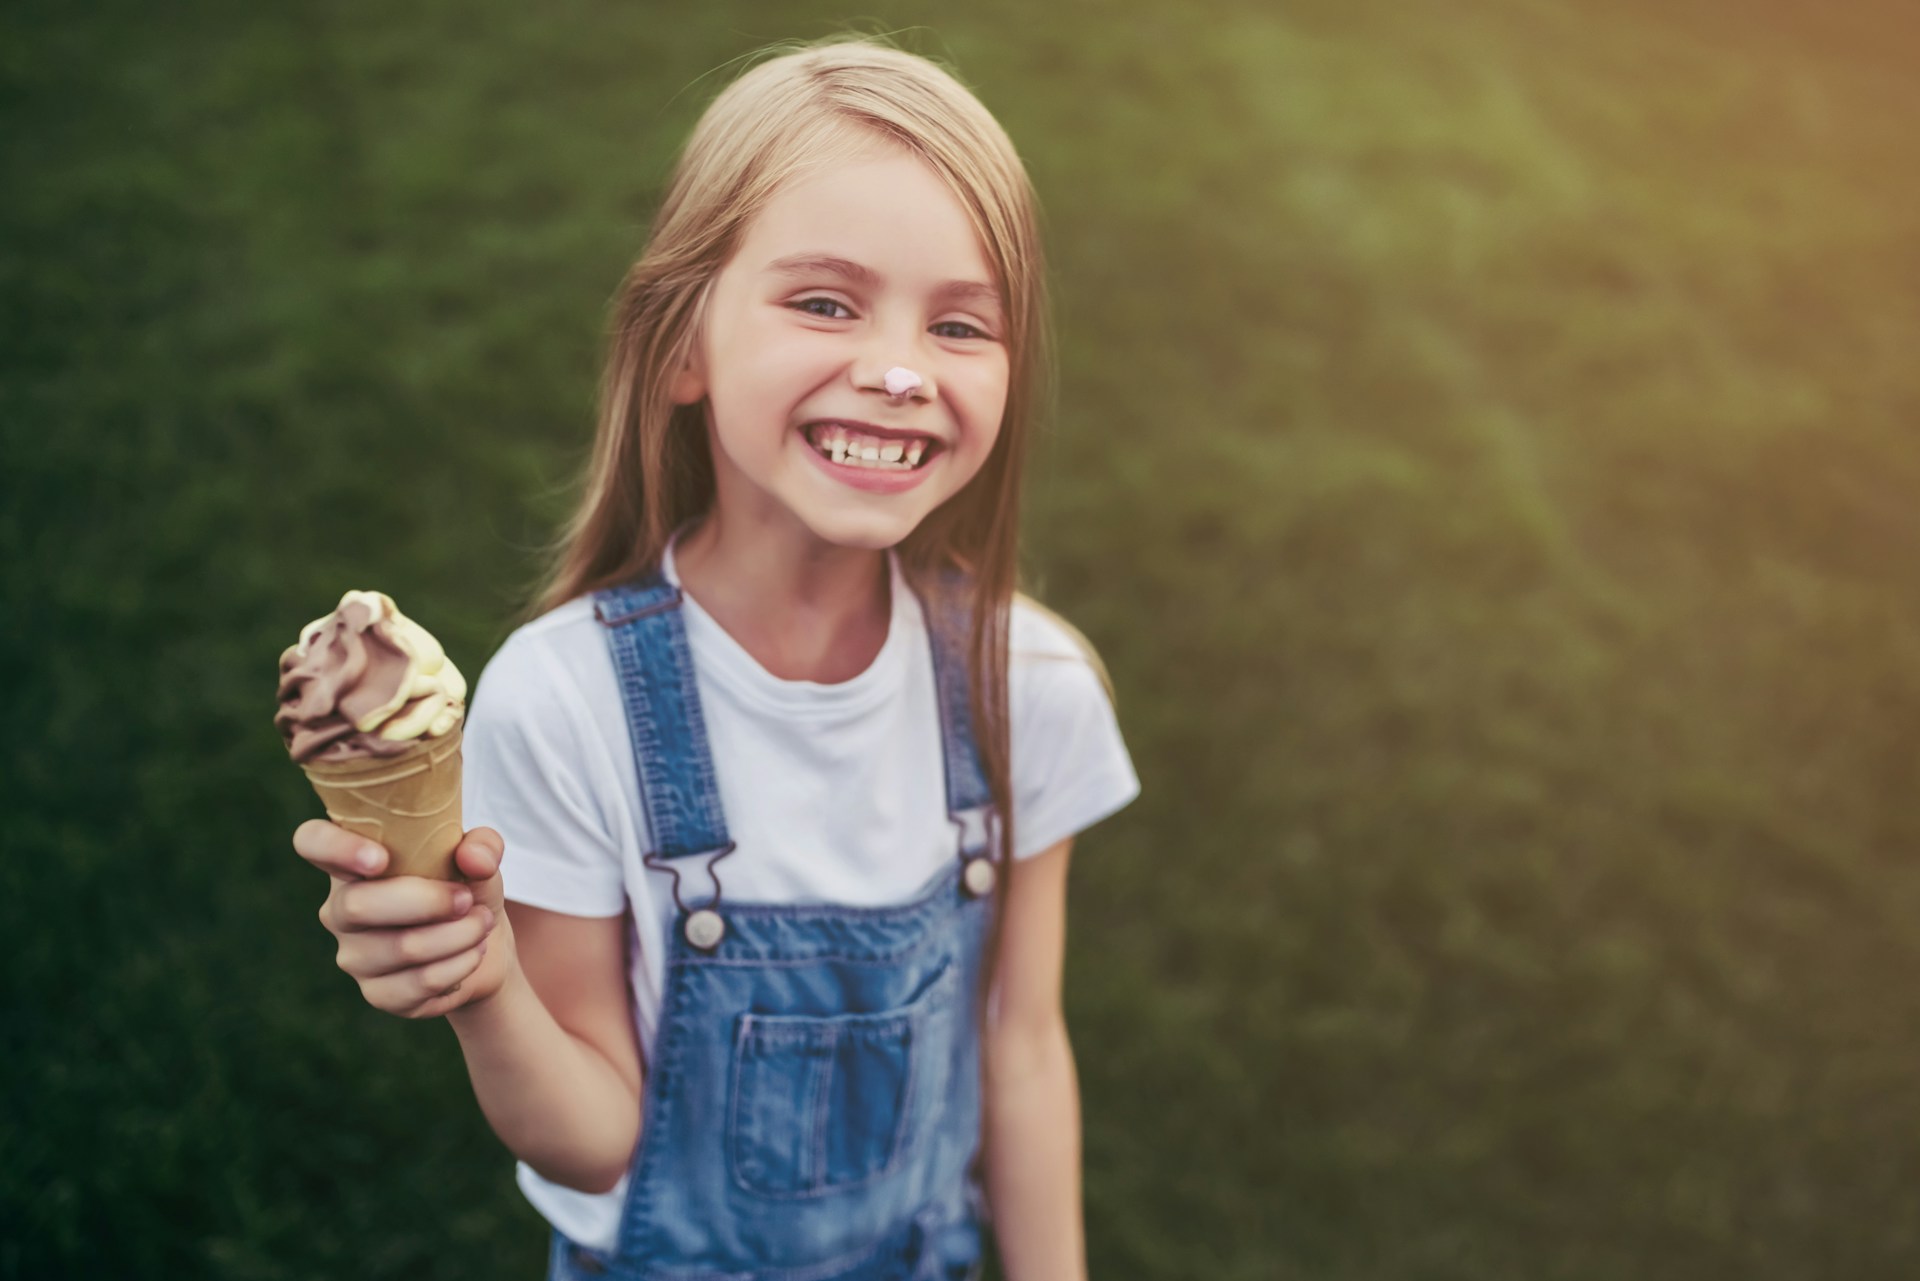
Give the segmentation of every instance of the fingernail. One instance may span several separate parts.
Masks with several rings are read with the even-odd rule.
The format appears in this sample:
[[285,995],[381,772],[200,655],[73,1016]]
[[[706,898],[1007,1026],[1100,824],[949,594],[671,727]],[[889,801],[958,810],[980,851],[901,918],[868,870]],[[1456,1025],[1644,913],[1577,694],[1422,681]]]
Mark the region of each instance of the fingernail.
[[355,857],[354,864],[362,871],[373,871],[378,865],[378,857],[377,852],[372,846],[362,846]]
[[492,929],[494,922],[494,915],[490,908],[482,908],[482,915],[483,929],[489,931]]
[[465,914],[471,906],[473,901],[471,891],[462,888],[456,890],[453,897],[454,905],[455,914]]

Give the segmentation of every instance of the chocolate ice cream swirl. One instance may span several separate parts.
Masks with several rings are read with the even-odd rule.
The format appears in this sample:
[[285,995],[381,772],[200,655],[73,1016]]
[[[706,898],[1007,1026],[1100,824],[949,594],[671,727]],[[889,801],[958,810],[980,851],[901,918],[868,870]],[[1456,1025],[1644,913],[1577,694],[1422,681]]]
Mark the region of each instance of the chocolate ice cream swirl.
[[396,756],[410,750],[420,739],[443,736],[462,720],[466,683],[431,635],[401,614],[383,592],[349,591],[335,611],[303,628],[300,641],[281,654],[276,724],[295,762]]

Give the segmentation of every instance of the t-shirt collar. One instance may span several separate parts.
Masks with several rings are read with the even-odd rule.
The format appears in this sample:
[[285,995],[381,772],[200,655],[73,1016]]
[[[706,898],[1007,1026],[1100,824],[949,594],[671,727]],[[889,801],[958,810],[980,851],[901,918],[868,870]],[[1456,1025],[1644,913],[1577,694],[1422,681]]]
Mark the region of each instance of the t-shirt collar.
[[[832,683],[782,679],[771,674],[688,593],[682,592],[684,622],[700,673],[741,699],[784,714],[814,718],[847,716],[867,711],[897,691],[900,664],[905,661],[908,638],[925,632],[918,601],[907,582],[894,549],[887,549],[891,604],[887,637],[869,667],[847,681]],[[662,557],[662,575],[675,586],[681,586],[675,563],[675,548],[692,524],[676,530]]]

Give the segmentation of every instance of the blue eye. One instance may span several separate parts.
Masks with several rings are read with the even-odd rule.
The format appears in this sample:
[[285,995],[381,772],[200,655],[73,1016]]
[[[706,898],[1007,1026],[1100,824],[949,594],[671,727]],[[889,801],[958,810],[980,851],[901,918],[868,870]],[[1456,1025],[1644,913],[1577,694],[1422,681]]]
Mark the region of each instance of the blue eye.
[[952,339],[960,339],[989,338],[987,334],[966,322],[948,321],[933,325],[931,330],[936,336]]
[[[851,312],[845,305],[831,298],[817,296],[797,300],[787,305],[793,309],[808,315],[831,319],[851,318]],[[845,315],[834,314],[836,309],[840,312]]]

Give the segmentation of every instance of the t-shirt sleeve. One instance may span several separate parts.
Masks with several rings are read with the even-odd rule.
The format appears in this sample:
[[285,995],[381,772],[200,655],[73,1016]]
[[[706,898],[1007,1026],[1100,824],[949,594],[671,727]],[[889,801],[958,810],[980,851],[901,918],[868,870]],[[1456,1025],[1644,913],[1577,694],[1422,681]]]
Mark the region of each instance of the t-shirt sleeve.
[[620,914],[627,909],[620,851],[589,781],[595,771],[586,746],[591,740],[585,704],[550,654],[515,637],[486,666],[476,686],[463,738],[463,812],[467,827],[492,826],[504,837],[503,886],[507,899],[570,915],[602,917]]
[[1015,859],[1029,858],[1120,810],[1139,795],[1140,785],[1121,734],[1116,714],[1099,676],[1084,656],[1049,653],[1024,655],[1015,652],[1013,679],[1019,682],[1012,729]]

